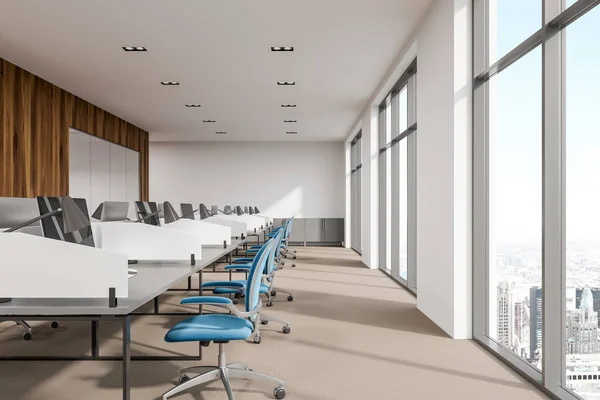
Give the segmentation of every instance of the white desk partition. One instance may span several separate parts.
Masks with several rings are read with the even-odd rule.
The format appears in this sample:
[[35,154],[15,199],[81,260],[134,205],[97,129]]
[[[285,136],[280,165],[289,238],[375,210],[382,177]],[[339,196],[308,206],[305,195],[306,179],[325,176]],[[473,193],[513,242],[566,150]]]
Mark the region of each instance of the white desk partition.
[[220,215],[219,218],[222,218],[235,221],[242,222],[246,223],[248,230],[253,232],[255,228],[258,232],[260,230],[261,226],[265,227],[266,223],[264,219],[260,217],[256,217],[252,215],[244,214],[246,215]]
[[185,219],[180,219],[176,221],[162,226],[166,229],[173,229],[193,234],[202,245],[217,246],[222,246],[225,241],[229,246],[231,243],[232,231],[231,227],[197,220]]
[[245,222],[238,221],[231,219],[225,218],[229,216],[220,215],[218,216],[214,216],[205,219],[201,221],[204,222],[231,227],[231,234],[234,238],[236,236],[240,237],[242,234],[246,235],[249,233],[250,229]]
[[101,222],[91,224],[97,247],[115,252],[126,254],[129,259],[151,261],[190,261],[192,253],[197,261],[202,258],[202,245],[198,240],[196,236],[190,233],[142,223],[128,222]]
[[116,297],[124,298],[128,296],[128,263],[125,255],[87,246],[16,232],[14,233],[0,233],[0,252],[2,259],[0,263],[0,297],[19,298],[109,298],[109,288],[115,288]]

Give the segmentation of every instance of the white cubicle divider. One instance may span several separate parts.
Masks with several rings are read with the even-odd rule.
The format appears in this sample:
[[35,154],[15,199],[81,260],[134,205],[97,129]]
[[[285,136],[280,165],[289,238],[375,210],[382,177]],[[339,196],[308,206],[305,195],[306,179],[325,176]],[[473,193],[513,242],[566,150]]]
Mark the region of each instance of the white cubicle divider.
[[190,233],[142,223],[128,222],[101,222],[92,224],[93,232],[97,247],[111,251],[126,254],[130,260],[161,261],[191,261],[192,254],[196,260],[202,259],[202,244],[198,242],[197,237]]
[[261,229],[261,224],[264,228],[267,225],[264,219],[260,217],[256,217],[252,215],[245,214],[243,215],[219,215],[219,218],[222,218],[235,221],[242,222],[246,224],[249,231],[253,232],[255,228],[257,231]]
[[224,226],[231,227],[231,235],[234,237],[238,236],[239,238],[242,234],[247,235],[250,231],[250,229],[245,222],[238,221],[225,218],[229,216],[220,215],[218,216],[212,216],[201,221],[205,222]]
[[116,297],[124,298],[128,296],[128,263],[125,255],[97,248],[16,232],[0,234],[0,253],[2,257],[0,264],[0,297],[16,298],[109,298],[109,288],[115,288]]
[[176,221],[162,226],[165,228],[177,230],[192,234],[193,234],[202,245],[215,246],[222,246],[225,241],[229,246],[231,243],[232,231],[231,227],[197,220],[185,219],[180,219]]

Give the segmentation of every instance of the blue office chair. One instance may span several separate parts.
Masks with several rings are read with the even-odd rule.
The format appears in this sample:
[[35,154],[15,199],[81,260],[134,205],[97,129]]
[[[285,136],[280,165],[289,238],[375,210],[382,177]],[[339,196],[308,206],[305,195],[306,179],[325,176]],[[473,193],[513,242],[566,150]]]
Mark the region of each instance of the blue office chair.
[[[272,304],[271,293],[274,287],[275,272],[277,271],[276,260],[280,250],[280,245],[284,232],[281,230],[279,235],[269,241],[269,246],[271,241],[275,241],[274,250],[269,255],[267,262],[264,267],[263,276],[260,286],[259,292],[267,297],[267,306],[271,308]],[[207,282],[202,285],[202,290],[211,290],[214,295],[224,295],[233,294],[237,296],[243,295],[250,280],[245,280],[221,281]],[[261,324],[265,325],[271,322],[283,324],[282,331],[285,335],[291,332],[290,322],[261,313],[260,320]],[[255,257],[252,264],[233,264],[225,267],[225,270],[249,272],[253,266],[256,259]],[[259,329],[257,329],[253,338],[254,343],[260,344],[261,340]],[[287,300],[292,301],[293,297],[290,295]],[[237,299],[231,301],[235,304]],[[259,251],[263,251],[264,245]]]
[[179,323],[166,334],[165,338],[166,342],[183,342],[196,341],[206,346],[211,342],[218,343],[219,349],[218,366],[210,367],[208,371],[191,378],[185,374],[200,370],[206,370],[207,366],[200,366],[182,369],[178,385],[164,394],[161,398],[164,400],[189,389],[214,380],[221,379],[224,385],[229,400],[234,400],[233,394],[230,383],[230,378],[237,378],[266,381],[277,385],[272,393],[276,399],[283,399],[286,394],[282,380],[253,371],[244,363],[226,364],[225,344],[233,340],[246,340],[252,335],[260,318],[262,303],[259,296],[262,273],[270,256],[275,249],[276,239],[271,239],[257,255],[250,270],[248,284],[245,288],[245,312],[239,311],[228,298],[209,296],[192,297],[183,299],[180,304],[211,305],[227,309],[231,314],[218,314],[194,316]]

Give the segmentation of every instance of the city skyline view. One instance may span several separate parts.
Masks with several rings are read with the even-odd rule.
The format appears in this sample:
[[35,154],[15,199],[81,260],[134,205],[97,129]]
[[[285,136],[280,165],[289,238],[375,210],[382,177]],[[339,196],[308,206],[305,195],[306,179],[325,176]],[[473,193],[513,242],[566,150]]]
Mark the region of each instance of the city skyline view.
[[[542,308],[543,160],[543,55],[541,44],[489,80],[489,283],[489,335],[535,367],[541,369]],[[565,343],[565,387],[587,400],[600,399],[600,343],[598,339],[598,314],[600,306],[600,187],[597,183],[600,172],[600,138],[595,122],[600,79],[588,72],[600,69],[600,52],[590,51],[600,39],[600,8],[596,7],[562,31],[564,43],[564,148],[565,228],[566,290],[564,339]],[[490,0],[489,59],[492,64],[542,27],[542,1]],[[568,0],[566,8],[576,1]]]

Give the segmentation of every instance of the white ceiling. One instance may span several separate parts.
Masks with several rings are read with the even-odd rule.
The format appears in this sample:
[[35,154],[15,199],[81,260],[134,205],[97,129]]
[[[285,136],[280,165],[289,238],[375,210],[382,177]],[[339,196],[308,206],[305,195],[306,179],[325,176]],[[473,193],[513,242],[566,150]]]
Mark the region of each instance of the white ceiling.
[[[0,56],[152,133],[152,140],[342,140],[350,131],[354,122],[429,5],[429,0],[74,0],[0,0]],[[294,53],[272,53],[270,46],[295,46]],[[121,46],[146,46],[148,52],[124,52]],[[181,82],[181,86],[170,87],[159,85],[164,80]],[[297,81],[296,86],[277,86],[276,81]],[[186,108],[185,103],[200,103],[202,108]],[[298,104],[296,108],[286,109],[279,106],[290,103]],[[295,137],[285,136],[285,131],[299,131]],[[283,123],[284,119],[297,119],[298,124]],[[215,135],[215,131],[227,131],[228,135]],[[213,119],[216,123],[203,123],[202,119]]]

